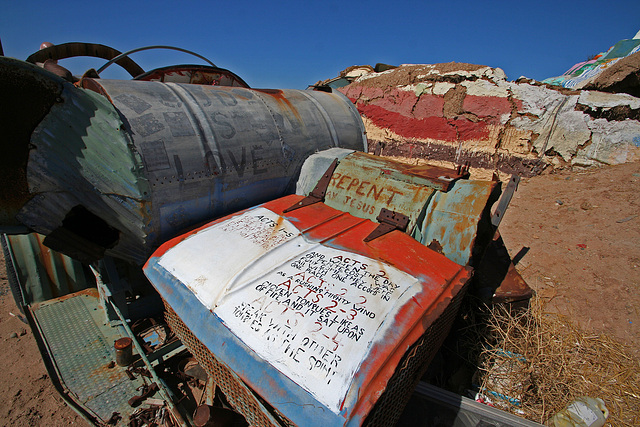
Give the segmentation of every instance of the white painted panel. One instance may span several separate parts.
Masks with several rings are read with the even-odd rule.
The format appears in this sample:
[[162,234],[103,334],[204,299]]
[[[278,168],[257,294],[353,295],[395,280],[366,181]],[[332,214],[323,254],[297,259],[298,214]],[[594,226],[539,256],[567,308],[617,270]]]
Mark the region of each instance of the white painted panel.
[[[394,267],[364,256],[328,247],[306,240],[290,222],[261,207],[214,226],[182,242],[165,254],[159,263],[192,290],[199,300],[214,312],[234,334],[261,357],[312,395],[331,410],[338,413],[356,372],[366,358],[375,339],[380,339],[392,324],[399,308],[422,289],[416,278]],[[264,227],[263,224],[277,224],[273,227]],[[273,237],[265,238],[264,232]]]
[[[249,280],[247,266],[261,259],[265,253],[284,242],[301,235],[298,229],[289,222],[269,210],[260,207],[203,230],[189,237],[164,254],[158,262],[161,266],[189,288],[206,308],[213,309],[227,290],[241,274],[244,280]],[[270,265],[261,265],[262,268],[268,269]],[[278,261],[269,258],[261,261]]]

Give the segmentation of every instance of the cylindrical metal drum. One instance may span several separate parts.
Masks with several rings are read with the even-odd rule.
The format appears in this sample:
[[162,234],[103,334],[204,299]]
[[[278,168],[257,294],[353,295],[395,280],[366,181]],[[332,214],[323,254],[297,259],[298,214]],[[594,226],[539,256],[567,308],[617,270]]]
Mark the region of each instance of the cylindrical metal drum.
[[125,367],[131,364],[133,355],[132,346],[133,342],[131,338],[127,337],[123,337],[115,341],[114,344],[116,363],[119,366]]
[[7,232],[20,223],[46,236],[45,245],[80,259],[90,261],[107,254],[140,263],[162,242],[195,224],[293,192],[302,163],[313,152],[334,147],[367,150],[363,124],[354,106],[343,94],[300,90],[256,90],[234,87],[220,87],[154,82],[82,79],[79,88],[36,66],[7,58],[0,58],[0,90],[9,94],[1,101],[17,112],[10,118],[0,118],[1,123],[11,137],[3,139],[0,147],[10,170],[2,172],[11,180],[0,192],[0,217]]

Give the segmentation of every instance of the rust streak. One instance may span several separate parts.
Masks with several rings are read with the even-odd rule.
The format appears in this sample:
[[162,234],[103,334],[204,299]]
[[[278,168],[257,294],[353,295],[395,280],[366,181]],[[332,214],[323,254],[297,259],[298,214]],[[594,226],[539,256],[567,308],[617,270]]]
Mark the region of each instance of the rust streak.
[[289,100],[284,96],[284,92],[279,89],[254,89],[255,91],[263,93],[271,96],[280,104],[287,107],[287,108],[295,117],[298,121],[302,123],[303,121],[299,113]]

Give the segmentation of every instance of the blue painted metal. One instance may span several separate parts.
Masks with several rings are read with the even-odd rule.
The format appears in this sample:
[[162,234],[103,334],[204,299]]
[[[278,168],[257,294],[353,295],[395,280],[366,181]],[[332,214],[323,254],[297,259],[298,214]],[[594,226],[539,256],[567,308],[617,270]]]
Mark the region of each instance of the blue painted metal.
[[[489,210],[496,195],[496,189],[499,189],[499,183],[492,181],[460,180],[455,182],[451,190],[447,192],[439,191],[435,192],[434,196],[425,207],[423,218],[416,226],[411,234],[417,240],[426,245],[430,245],[434,240],[442,249],[442,253],[454,262],[465,265],[471,261],[477,238],[483,227],[489,227]],[[493,234],[493,229],[488,230],[489,236]]]

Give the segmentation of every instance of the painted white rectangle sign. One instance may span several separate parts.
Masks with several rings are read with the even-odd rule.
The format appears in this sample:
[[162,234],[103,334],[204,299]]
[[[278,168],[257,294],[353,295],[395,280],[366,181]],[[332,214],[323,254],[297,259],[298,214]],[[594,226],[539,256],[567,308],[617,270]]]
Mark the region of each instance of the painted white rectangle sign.
[[215,312],[230,330],[262,358],[298,384],[337,414],[358,368],[366,357],[375,338],[382,336],[401,306],[420,290],[418,279],[394,267],[361,255],[328,247],[306,240],[293,224],[267,209],[258,208],[202,231],[178,244],[164,255],[159,263],[179,280],[187,285],[204,305]]

